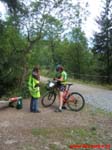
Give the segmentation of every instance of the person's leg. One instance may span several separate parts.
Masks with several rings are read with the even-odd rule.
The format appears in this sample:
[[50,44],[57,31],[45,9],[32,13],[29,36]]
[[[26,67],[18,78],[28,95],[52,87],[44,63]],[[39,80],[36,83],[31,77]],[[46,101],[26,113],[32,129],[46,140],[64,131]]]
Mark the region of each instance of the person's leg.
[[59,109],[62,110],[63,102],[63,91],[60,91],[59,96]]
[[36,97],[34,100],[34,111],[37,112],[38,108],[37,109],[38,105],[38,101]]
[[31,97],[30,106],[30,111],[33,112],[34,110],[34,99],[35,98]]
[[56,112],[62,112],[63,100],[63,92],[61,90],[59,93],[59,108],[54,111]]
[[40,112],[39,109],[38,100],[39,99],[35,98],[34,103],[34,112]]
[[63,102],[62,109],[67,109],[65,105],[66,103],[64,99],[66,95],[66,91],[64,90],[66,90],[66,86],[64,85],[62,89],[63,93]]
[[60,85],[59,88],[59,108],[55,110],[57,111],[55,112],[62,112],[63,102],[64,89],[63,85]]
[[36,112],[37,111],[36,106],[37,108],[36,100],[38,99],[34,98],[33,99],[33,112]]

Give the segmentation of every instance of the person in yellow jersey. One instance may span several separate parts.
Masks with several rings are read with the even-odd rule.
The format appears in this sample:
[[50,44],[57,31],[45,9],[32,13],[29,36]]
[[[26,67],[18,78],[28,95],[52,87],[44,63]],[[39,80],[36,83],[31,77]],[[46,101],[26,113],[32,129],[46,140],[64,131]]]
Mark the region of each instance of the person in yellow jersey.
[[39,97],[40,99],[40,83],[39,85],[40,81],[40,77],[39,68],[38,67],[34,67],[32,71],[32,73],[29,77],[28,84],[28,88],[31,96],[30,109],[31,112],[34,112],[37,113],[35,112],[39,113],[40,112],[38,102]]
[[54,111],[56,112],[62,112],[62,109],[66,109],[66,107],[65,107],[63,102],[64,92],[66,88],[67,74],[62,65],[57,65],[56,69],[57,73],[57,74],[55,78],[56,81],[57,79],[57,84],[59,91],[59,108]]

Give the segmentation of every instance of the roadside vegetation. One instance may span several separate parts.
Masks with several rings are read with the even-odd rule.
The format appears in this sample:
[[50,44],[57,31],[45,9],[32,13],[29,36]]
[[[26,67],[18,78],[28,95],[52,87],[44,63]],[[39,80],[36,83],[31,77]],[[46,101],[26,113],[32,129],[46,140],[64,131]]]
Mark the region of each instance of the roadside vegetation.
[[[111,19],[112,21],[111,1],[105,0],[102,2],[103,8],[100,16],[96,20],[97,23],[101,31],[95,33],[93,38],[91,42],[91,47],[89,46],[87,38],[84,32],[82,27],[88,17],[88,8],[89,6],[87,2],[83,5],[77,1],[74,5],[69,0],[53,1],[49,0],[45,1],[31,1],[27,4],[25,0],[21,1],[17,0],[16,1],[8,0],[10,1],[2,0],[0,1],[5,5],[6,9],[6,16],[4,20],[2,16],[0,16],[0,68],[0,97],[4,96],[8,93],[15,89],[15,93],[17,88],[20,89],[26,89],[27,80],[30,73],[32,69],[35,65],[39,65],[42,70],[47,68],[49,76],[49,71],[53,72],[57,64],[62,64],[68,73],[73,79],[77,79],[82,81],[93,82],[100,84],[112,85],[112,42],[112,38]],[[67,15],[68,10],[70,15]],[[70,27],[70,29],[67,28]]]

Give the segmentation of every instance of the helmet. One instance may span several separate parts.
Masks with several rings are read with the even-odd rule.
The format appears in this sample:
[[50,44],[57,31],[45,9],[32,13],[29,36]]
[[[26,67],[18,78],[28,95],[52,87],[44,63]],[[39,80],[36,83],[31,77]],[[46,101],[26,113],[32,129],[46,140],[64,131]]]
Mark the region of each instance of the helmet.
[[57,65],[56,67],[56,71],[63,71],[63,66],[61,65]]

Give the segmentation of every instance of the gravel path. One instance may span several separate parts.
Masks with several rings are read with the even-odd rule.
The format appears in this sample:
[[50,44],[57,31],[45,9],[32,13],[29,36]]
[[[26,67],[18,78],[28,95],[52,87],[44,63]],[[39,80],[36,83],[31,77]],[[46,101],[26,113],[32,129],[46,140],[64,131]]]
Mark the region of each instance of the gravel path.
[[[101,88],[93,87],[86,85],[75,83],[74,82],[72,88],[71,86],[71,91],[79,92],[80,93],[84,96],[86,103],[88,103],[94,105],[95,107],[103,109],[107,111],[112,112],[112,91],[110,90],[103,89]],[[41,77],[41,81],[47,82],[48,79],[44,77]]]

